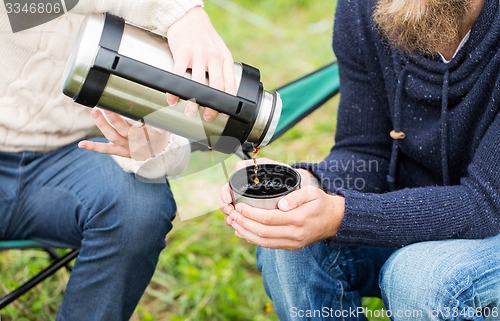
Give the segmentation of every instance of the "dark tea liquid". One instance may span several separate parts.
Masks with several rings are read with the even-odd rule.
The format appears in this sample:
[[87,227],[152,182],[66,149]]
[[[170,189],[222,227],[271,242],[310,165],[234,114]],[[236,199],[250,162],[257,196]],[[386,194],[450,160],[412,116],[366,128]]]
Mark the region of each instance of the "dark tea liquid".
[[281,194],[292,191],[293,187],[285,184],[278,180],[274,181],[267,180],[257,183],[253,183],[244,185],[241,190],[248,196],[257,196],[272,195]]

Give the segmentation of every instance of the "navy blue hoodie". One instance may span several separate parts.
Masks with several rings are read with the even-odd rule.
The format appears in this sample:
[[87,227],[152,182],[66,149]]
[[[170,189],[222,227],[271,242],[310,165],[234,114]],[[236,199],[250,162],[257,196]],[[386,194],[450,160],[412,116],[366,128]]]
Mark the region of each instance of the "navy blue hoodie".
[[421,241],[460,238],[483,238],[500,233],[500,120],[498,115],[500,103],[500,13],[498,0],[487,0],[470,33],[470,38],[448,65],[439,58],[405,54],[388,45],[372,21],[375,0],[339,0],[335,18],[333,46],[340,68],[341,95],[334,147],[323,162],[316,164],[299,164],[295,166],[309,169],[318,177],[327,191],[344,195],[346,203],[345,216],[338,233],[330,242],[340,245],[365,245],[398,247]]

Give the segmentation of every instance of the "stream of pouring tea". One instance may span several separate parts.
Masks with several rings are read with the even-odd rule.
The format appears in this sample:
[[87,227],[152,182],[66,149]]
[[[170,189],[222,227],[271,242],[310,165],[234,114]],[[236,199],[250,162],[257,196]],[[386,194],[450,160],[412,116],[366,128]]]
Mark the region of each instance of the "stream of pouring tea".
[[258,172],[258,166],[256,158],[256,156],[259,150],[259,148],[258,148],[253,145],[252,144],[253,148],[253,153],[252,157],[254,165],[254,173],[255,175],[254,180],[254,184],[256,184],[256,185],[260,183],[260,181],[257,174]]

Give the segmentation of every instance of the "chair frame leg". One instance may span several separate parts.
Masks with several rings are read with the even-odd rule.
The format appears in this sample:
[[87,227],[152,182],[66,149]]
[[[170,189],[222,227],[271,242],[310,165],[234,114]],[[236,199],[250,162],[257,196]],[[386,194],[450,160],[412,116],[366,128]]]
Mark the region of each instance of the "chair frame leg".
[[[57,261],[61,259],[63,257],[57,253],[54,248],[45,248],[44,250],[46,251],[53,260],[53,261]],[[66,267],[67,271],[71,273],[72,272],[72,268],[71,263],[70,265],[69,262],[66,264],[65,265],[65,269]]]
[[0,310],[21,296],[51,275],[64,266],[67,266],[73,259],[77,257],[79,253],[79,249],[74,249],[67,254],[57,259],[49,266],[27,281],[22,285],[16,289],[0,299]]

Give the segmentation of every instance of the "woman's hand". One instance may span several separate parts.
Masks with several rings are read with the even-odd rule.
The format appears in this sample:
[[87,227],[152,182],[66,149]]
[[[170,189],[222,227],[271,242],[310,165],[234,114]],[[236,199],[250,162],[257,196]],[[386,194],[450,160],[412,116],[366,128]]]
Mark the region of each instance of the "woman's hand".
[[[195,7],[189,11],[169,28],[167,34],[168,41],[173,57],[174,64],[173,69],[173,73],[183,76],[187,69],[191,68],[192,79],[197,82],[204,83],[207,71],[209,76],[209,86],[222,91],[235,95],[236,93],[236,84],[234,74],[234,62],[231,54],[224,42],[212,25],[208,16],[202,7]],[[189,116],[196,116],[198,105],[190,100],[186,107],[186,114]],[[205,120],[209,121],[215,119],[218,113],[216,111],[207,108],[203,116]],[[167,101],[169,105],[173,105],[177,103],[179,98],[171,94],[167,94]]]
[[170,133],[143,124],[139,126],[132,125],[119,115],[109,111],[104,111],[106,118],[99,109],[94,108],[91,113],[93,119],[96,125],[107,139],[110,143],[103,143],[84,140],[77,145],[82,148],[105,154],[115,155],[141,161],[155,156],[164,151],[168,144]]
[[[328,195],[317,187],[317,180],[312,174],[304,170],[299,170],[303,183],[300,189],[289,194],[280,201],[276,210],[268,210],[252,207],[246,204],[240,203],[234,206],[228,183],[223,187],[221,197],[221,210],[226,216],[226,224],[232,226],[235,231],[235,235],[246,240],[247,242],[264,247],[290,250],[304,247],[315,242],[335,235],[339,228],[344,215],[345,202],[343,197],[335,195]],[[238,167],[247,166],[245,162],[239,162]],[[260,160],[264,163],[269,160]]]

